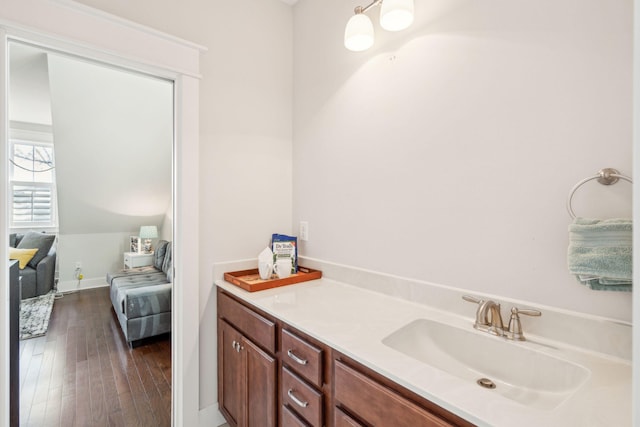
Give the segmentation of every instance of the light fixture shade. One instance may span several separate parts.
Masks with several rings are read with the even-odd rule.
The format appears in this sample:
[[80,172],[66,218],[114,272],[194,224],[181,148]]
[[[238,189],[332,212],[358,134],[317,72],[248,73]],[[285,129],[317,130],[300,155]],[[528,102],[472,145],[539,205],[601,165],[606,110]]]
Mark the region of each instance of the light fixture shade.
[[139,237],[142,239],[153,239],[158,237],[157,227],[155,226],[141,226],[140,228]]
[[414,4],[413,0],[384,0],[381,7],[380,18],[380,24],[383,29],[390,31],[399,31],[408,28],[412,23],[414,19]]
[[371,47],[374,42],[374,31],[372,22],[364,13],[358,13],[351,17],[346,26],[345,31],[344,43],[346,48],[352,51],[363,51]]

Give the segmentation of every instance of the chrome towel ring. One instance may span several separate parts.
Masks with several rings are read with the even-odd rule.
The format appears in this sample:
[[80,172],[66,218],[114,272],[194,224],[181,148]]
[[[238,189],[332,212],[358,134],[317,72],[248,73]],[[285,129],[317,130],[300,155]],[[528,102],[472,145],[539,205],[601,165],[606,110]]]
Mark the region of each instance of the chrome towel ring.
[[611,168],[606,168],[600,170],[597,175],[586,178],[577,183],[571,190],[567,199],[567,209],[572,219],[576,219],[576,215],[573,210],[571,205],[574,194],[579,187],[588,182],[592,180],[597,179],[599,183],[606,185],[610,185],[614,184],[620,180],[618,179],[622,179],[632,184],[634,183],[631,178],[627,176],[620,174],[618,170]]

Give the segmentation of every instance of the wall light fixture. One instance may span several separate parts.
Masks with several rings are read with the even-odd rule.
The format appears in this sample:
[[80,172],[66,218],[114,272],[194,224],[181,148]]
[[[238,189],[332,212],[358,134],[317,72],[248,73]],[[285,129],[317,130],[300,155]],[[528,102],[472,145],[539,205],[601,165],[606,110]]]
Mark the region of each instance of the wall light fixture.
[[366,50],[372,46],[374,42],[374,32],[373,25],[369,17],[365,13],[372,8],[376,6],[381,6],[380,17],[380,24],[383,29],[390,31],[399,31],[407,28],[412,24],[414,17],[414,4],[413,0],[376,0],[364,7],[358,5],[355,9],[355,15],[351,17],[347,23],[345,30],[344,44],[347,49],[354,51],[362,51]]

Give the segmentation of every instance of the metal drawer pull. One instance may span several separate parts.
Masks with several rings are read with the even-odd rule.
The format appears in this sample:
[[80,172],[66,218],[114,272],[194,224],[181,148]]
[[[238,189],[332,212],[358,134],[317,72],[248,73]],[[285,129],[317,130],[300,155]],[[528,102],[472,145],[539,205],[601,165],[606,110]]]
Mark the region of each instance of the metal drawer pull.
[[295,403],[299,406],[303,408],[306,408],[309,404],[308,402],[299,400],[293,393],[293,389],[289,389],[287,393],[289,398]]
[[288,349],[287,355],[292,359],[299,364],[304,365],[305,365],[309,362],[307,360],[303,359],[300,358],[293,353],[291,349],[289,351]]

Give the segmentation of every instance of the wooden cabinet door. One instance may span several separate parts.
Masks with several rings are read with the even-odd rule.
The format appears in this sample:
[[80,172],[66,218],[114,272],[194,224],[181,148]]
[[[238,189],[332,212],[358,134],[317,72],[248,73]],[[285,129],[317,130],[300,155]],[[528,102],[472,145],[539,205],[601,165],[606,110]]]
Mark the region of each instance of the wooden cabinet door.
[[218,298],[218,376],[219,408],[232,427],[277,427],[277,409],[278,393],[277,386],[277,359],[264,351],[244,334],[257,337],[258,341],[275,351],[275,324],[228,297],[219,293]]
[[275,358],[267,354],[246,338],[243,338],[241,350],[245,362],[246,372],[246,390],[247,394],[246,417],[246,422],[244,425],[248,427],[275,427],[277,423],[277,362]]
[[220,409],[230,417],[229,421],[231,425],[240,426],[245,426],[244,416],[244,412],[246,408],[245,395],[245,387],[246,379],[243,358],[240,349],[242,339],[242,335],[225,321],[219,320],[218,325],[219,367],[218,372]]

